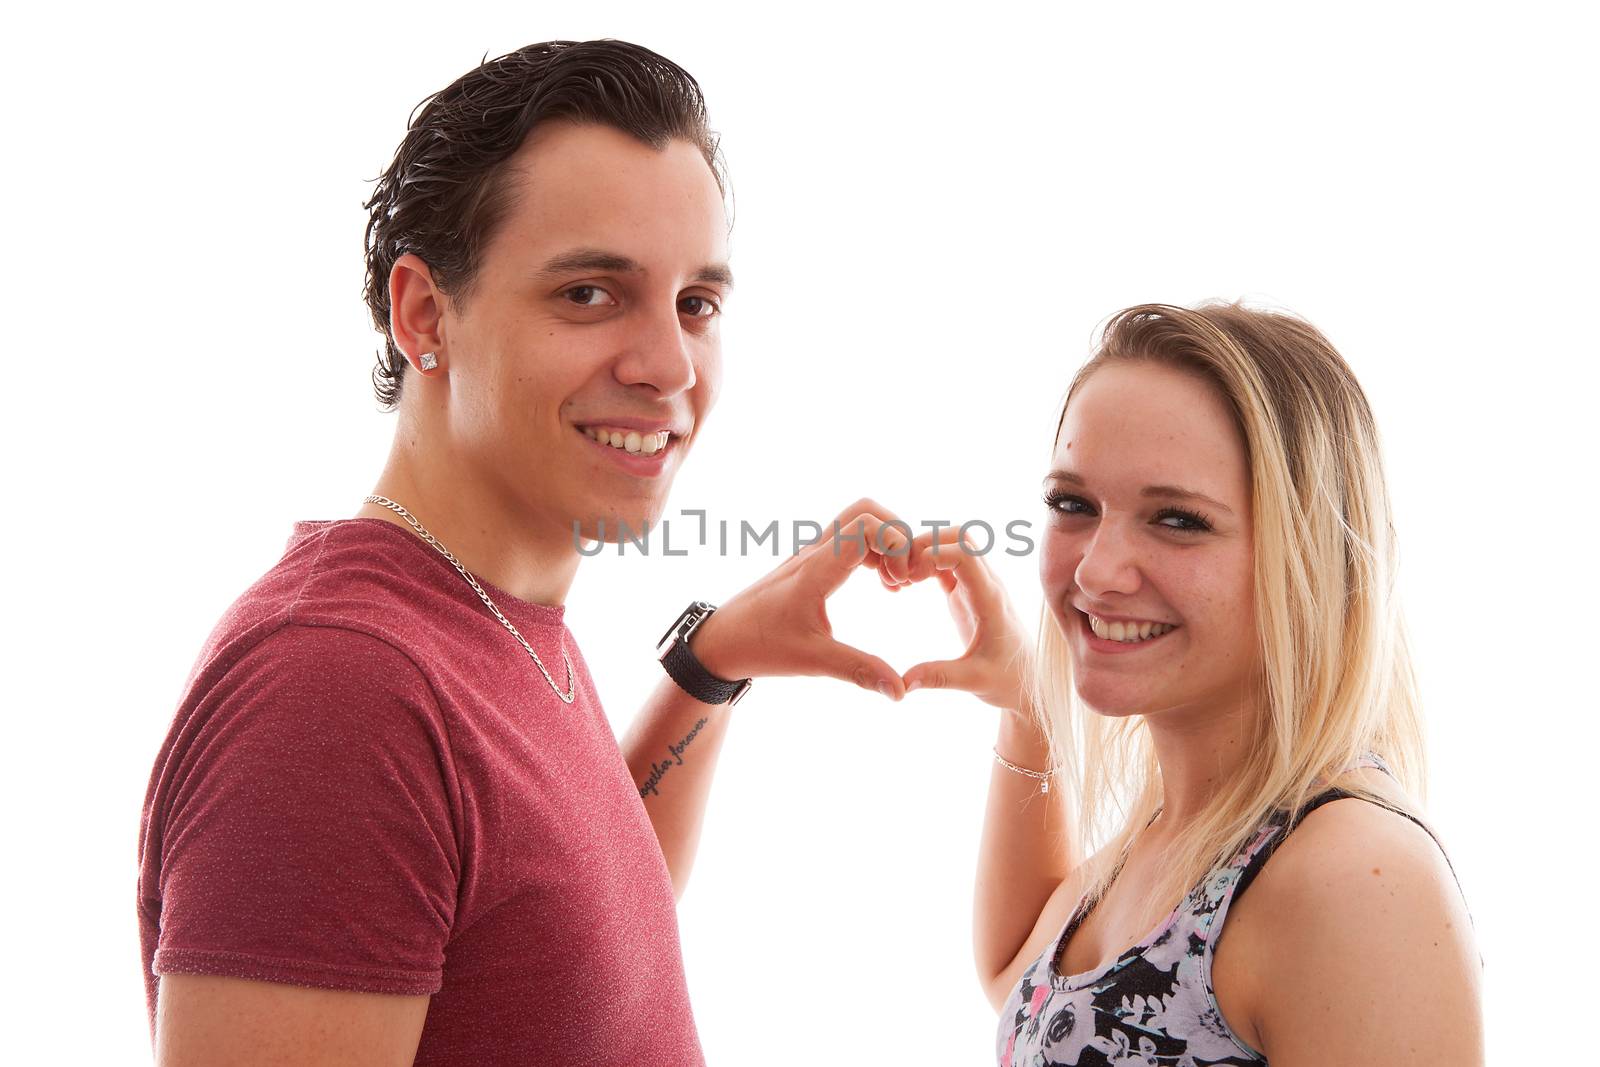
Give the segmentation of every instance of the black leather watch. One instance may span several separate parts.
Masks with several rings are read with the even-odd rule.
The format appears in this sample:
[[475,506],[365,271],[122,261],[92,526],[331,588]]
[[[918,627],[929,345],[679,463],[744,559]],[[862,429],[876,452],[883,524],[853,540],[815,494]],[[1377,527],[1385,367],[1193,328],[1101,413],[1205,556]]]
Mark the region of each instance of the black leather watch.
[[659,658],[667,673],[681,689],[699,701],[709,704],[736,704],[753,684],[750,678],[734,681],[723,680],[709,672],[694,655],[690,647],[690,638],[699,625],[717,609],[715,605],[702,601],[695,601],[689,605],[657,643],[658,651],[667,646]]

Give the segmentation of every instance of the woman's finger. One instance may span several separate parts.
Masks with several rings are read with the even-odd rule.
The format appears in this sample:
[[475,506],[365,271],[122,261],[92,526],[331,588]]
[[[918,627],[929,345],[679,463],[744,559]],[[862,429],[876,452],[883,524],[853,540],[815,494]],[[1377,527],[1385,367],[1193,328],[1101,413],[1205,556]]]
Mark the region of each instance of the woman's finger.
[[975,551],[972,543],[953,528],[938,531],[939,536],[921,535],[913,542],[910,572],[911,581],[920,581],[937,574],[948,593],[956,587],[945,576],[953,576],[953,581],[964,589],[975,612],[984,617],[1006,609],[1003,588],[982,556]]
[[922,662],[908,670],[903,677],[904,688],[907,693],[920,688],[929,689],[951,689],[972,692],[979,691],[985,681],[976,662],[968,655],[957,659]]

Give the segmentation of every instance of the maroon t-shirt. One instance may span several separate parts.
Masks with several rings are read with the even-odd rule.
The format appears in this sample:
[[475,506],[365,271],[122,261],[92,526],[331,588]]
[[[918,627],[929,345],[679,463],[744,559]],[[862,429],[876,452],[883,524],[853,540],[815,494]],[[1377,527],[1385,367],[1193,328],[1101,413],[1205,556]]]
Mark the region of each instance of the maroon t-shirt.
[[560,608],[533,604],[484,585],[565,689],[564,647],[575,669],[576,700],[567,706],[450,563],[410,532],[378,519],[298,523],[283,559],[228,610],[200,656],[154,769],[143,810],[138,903],[152,1034],[160,974],[223,975],[342,990],[431,995],[417,1064],[703,1064],[687,993],[670,879],[658,842]]

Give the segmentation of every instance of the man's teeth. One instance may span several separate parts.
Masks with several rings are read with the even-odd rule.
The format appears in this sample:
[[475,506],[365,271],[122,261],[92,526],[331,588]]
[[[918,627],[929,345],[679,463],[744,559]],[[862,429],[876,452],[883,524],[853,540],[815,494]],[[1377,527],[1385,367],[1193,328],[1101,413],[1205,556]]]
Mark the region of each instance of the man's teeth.
[[613,429],[591,426],[583,430],[593,440],[631,453],[648,456],[653,455],[665,447],[670,436],[669,431],[661,431],[645,434],[634,431]]
[[1176,628],[1172,625],[1146,622],[1140,623],[1106,622],[1092,615],[1087,615],[1093,633],[1100,638],[1127,643],[1134,643],[1164,634]]

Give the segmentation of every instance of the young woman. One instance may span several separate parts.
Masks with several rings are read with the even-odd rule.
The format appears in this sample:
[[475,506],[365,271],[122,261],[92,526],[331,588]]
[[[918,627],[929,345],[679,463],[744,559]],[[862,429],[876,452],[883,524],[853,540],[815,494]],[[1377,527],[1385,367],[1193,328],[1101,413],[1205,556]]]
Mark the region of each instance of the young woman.
[[1395,547],[1373,416],[1350,369],[1317,330],[1294,318],[1223,304],[1190,309],[1149,304],[1118,313],[1068,391],[1045,484],[1041,571],[1046,607],[1035,657],[983,558],[961,551],[949,533],[915,541],[906,580],[939,576],[970,649],[962,659],[914,667],[906,685],[967,689],[1003,709],[976,885],[975,946],[981,980],[1000,1013],[1000,1064],[1471,1065],[1482,1061],[1479,967],[1469,917],[1446,857],[1419,815],[1424,770],[1417,700],[1395,588]]

